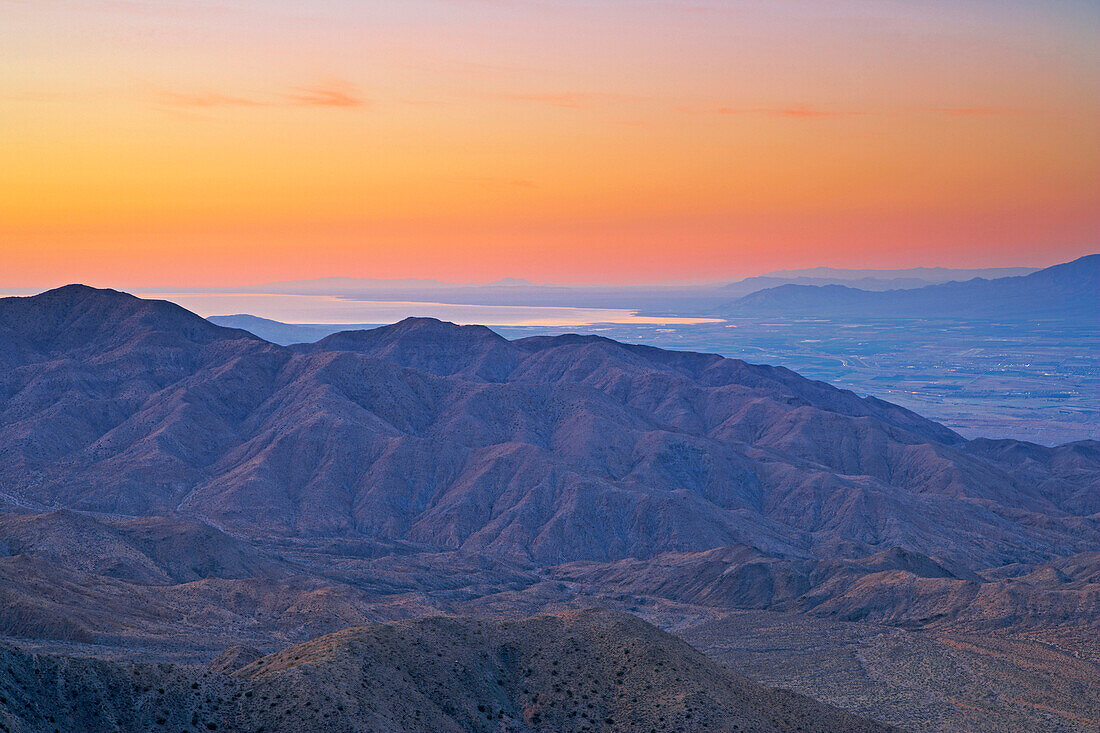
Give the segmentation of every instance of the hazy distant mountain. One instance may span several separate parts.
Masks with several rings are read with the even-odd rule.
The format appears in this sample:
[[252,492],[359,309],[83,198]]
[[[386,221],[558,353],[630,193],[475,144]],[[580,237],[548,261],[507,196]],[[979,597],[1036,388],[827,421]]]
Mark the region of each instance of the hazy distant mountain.
[[470,285],[427,279],[412,278],[396,279],[384,279],[337,277],[326,277],[307,280],[274,282],[253,288],[240,289],[242,291],[305,294],[334,295],[369,291],[375,289],[398,290],[429,290],[442,288],[466,287]]
[[[535,284],[525,280],[510,278],[483,285],[462,285],[430,280],[376,280],[345,278],[323,278],[317,280],[275,283],[260,287],[255,291],[334,295],[347,298],[408,300],[429,299],[445,302],[490,305],[519,305],[609,307],[682,315],[726,313],[729,298],[771,290],[784,286],[844,286],[827,290],[827,295],[854,289],[858,291],[887,291],[916,289],[943,282],[967,280],[979,275],[988,278],[1017,277],[1035,272],[1034,268],[992,268],[984,269],[916,268],[901,270],[854,270],[821,267],[805,270],[782,271],[722,284],[635,286],[563,286]],[[312,342],[341,331],[370,327],[378,324],[290,324],[245,314],[212,316],[208,320],[219,325],[246,330],[266,340],[283,345]],[[800,290],[783,290],[783,296],[793,299],[789,305],[770,309],[767,313],[799,312],[801,299],[813,297]],[[760,296],[762,315],[771,296]],[[746,301],[745,312],[752,311],[754,301]],[[848,295],[854,301],[861,296]]]
[[726,294],[732,296],[744,295],[785,285],[818,286],[840,285],[870,291],[881,291],[911,289],[947,282],[968,280],[977,277],[990,279],[1025,275],[1034,272],[1037,268],[991,268],[983,269],[917,268],[894,270],[858,270],[823,267],[801,270],[786,270],[774,272],[733,282],[725,286]]
[[806,269],[773,271],[760,276],[780,279],[809,278],[829,279],[855,281],[867,279],[886,280],[901,278],[929,283],[938,283],[969,280],[975,278],[993,279],[1028,275],[1040,269],[1035,267],[979,268],[918,267],[899,269],[851,269],[827,267],[816,267]]
[[272,343],[283,345],[313,342],[335,333],[352,329],[362,329],[375,327],[380,324],[290,324],[246,314],[236,314],[237,315],[212,316],[207,319],[216,325],[243,330]]
[[813,277],[807,276],[791,277],[757,276],[732,283],[724,287],[726,294],[735,296],[786,285],[824,286],[829,285],[843,285],[872,291],[918,288],[933,284],[933,281],[912,277],[892,277],[888,278],[870,277],[849,278],[845,277]]
[[1026,275],[989,280],[979,278],[962,282],[952,282],[915,289],[872,292],[842,285],[810,286],[789,284],[757,292],[739,299],[723,312],[732,315],[793,315],[835,318],[931,317],[1030,319],[1097,319],[1100,314],[1100,255],[1092,255]]
[[959,270],[944,268],[918,268],[898,270],[848,270],[832,268],[815,268],[810,270],[783,271],[731,281],[630,285],[570,285],[533,283],[524,279],[506,278],[490,283],[455,283],[418,279],[368,279],[338,277],[272,283],[233,290],[238,292],[322,295],[377,301],[425,301],[457,304],[591,307],[628,309],[656,313],[696,314],[711,311],[734,297],[785,284],[819,285],[842,284],[868,290],[915,288],[951,280],[964,280],[979,276],[993,278],[1031,273],[1034,268],[1002,268]]
[[455,283],[426,279],[383,279],[332,277],[301,281],[283,281],[245,289],[256,292],[343,295],[367,294],[373,291],[412,292],[419,290],[462,290],[472,293],[479,291],[490,292],[499,287],[520,288],[536,293],[572,292],[581,295],[619,291],[633,293],[654,289],[659,291],[700,290],[752,287],[759,283],[783,284],[794,283],[822,284],[833,283],[909,283],[914,287],[945,282],[969,280],[978,277],[989,279],[1027,275],[1040,268],[1028,267],[955,269],[940,267],[921,267],[902,269],[851,269],[819,267],[801,270],[779,270],[756,276],[723,282],[687,284],[614,285],[568,285],[535,283],[522,278],[505,278],[489,283]]

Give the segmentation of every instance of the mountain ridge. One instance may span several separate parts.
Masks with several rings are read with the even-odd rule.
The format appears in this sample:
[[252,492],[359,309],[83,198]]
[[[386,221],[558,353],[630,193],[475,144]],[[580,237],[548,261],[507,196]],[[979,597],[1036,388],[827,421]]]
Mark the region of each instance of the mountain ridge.
[[869,291],[837,284],[819,286],[788,284],[746,295],[723,310],[725,314],[739,316],[769,314],[824,316],[831,317],[882,317],[1027,318],[1031,319],[1096,317],[1100,308],[1095,295],[1100,285],[1100,254],[1094,254],[1025,275],[990,280],[979,278],[906,290]]
[[[634,612],[667,628],[686,629],[752,612],[778,614],[805,629],[845,623],[924,634],[1045,634],[1068,640],[1100,624],[1096,558],[1100,551],[1100,443],[1087,441],[1051,448],[1013,441],[968,440],[909,410],[806,379],[786,369],[577,335],[506,340],[490,330],[421,318],[288,348],[209,323],[173,307],[87,288],[30,300],[0,300],[0,324],[12,334],[9,367],[0,372],[0,634],[28,646],[206,662],[228,647],[269,648],[372,622],[448,614],[513,618],[595,605]],[[868,709],[893,722],[914,720],[887,698]],[[1042,661],[1051,675],[1088,642]],[[1014,720],[1030,719],[1011,702],[988,703]],[[1076,699],[1092,700],[1092,688],[1082,681]],[[875,657],[887,672],[905,661]],[[241,648],[220,663],[251,655]],[[707,650],[725,654],[721,639]]]
[[[0,417],[7,440],[6,493],[36,503],[120,514],[184,511],[240,532],[347,534],[507,552],[563,560],[585,548],[607,559],[745,541],[798,554],[812,547],[798,533],[809,531],[859,543],[875,538],[839,521],[805,523],[783,505],[795,497],[811,506],[845,492],[858,501],[882,502],[894,487],[903,490],[888,501],[918,504],[930,496],[1000,500],[1010,492],[1020,509],[1051,514],[1065,497],[1021,484],[983,456],[972,455],[959,435],[902,408],[801,378],[792,371],[706,355],[627,345],[597,337],[541,337],[510,342],[483,327],[459,327],[432,319],[412,319],[374,330],[344,333],[290,350],[220,327],[173,307],[167,312],[182,319],[180,348],[167,365],[149,368],[145,340],[166,338],[160,326],[131,334],[141,358],[112,361],[109,382],[86,381],[89,393],[73,392],[59,404],[42,402],[43,387],[100,372],[99,356],[80,362],[101,332],[91,328],[59,363],[6,376]],[[581,541],[575,513],[616,517],[615,543]],[[643,516],[659,504],[671,525],[653,526]],[[814,498],[801,487],[814,475],[830,489]],[[958,511],[993,531],[968,502]],[[152,303],[135,319],[154,318],[167,306]],[[104,407],[101,415],[76,408],[91,398]],[[127,310],[144,301],[122,299]]]
[[588,610],[502,622],[440,617],[351,628],[306,642],[237,666],[257,652],[238,648],[209,668],[115,662],[28,654],[1,646],[0,723],[8,730],[30,733],[63,728],[90,731],[141,731],[167,726],[206,730],[433,731],[536,731],[721,729],[776,733],[800,731],[888,731],[892,728],[850,715],[790,692],[764,688],[721,667],[681,641],[627,614]]

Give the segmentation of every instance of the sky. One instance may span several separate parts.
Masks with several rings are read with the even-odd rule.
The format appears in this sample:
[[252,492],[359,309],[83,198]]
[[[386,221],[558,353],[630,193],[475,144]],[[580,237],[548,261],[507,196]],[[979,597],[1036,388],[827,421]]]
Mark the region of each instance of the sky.
[[745,276],[780,268],[1050,265],[1100,249],[1100,4],[1086,0],[0,0],[0,286],[35,287],[77,282],[118,287],[225,286],[333,276],[485,282],[508,276],[563,283],[629,283]]

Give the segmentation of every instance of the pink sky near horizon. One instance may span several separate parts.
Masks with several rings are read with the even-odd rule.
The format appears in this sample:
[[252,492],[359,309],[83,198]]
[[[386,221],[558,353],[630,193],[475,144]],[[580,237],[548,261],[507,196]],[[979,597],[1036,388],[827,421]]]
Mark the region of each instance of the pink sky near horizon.
[[215,0],[0,0],[7,63],[0,68],[0,286],[47,286],[76,281],[117,287],[226,286],[330,276],[483,281],[517,276],[540,282],[614,283],[732,278],[783,268],[1048,265],[1100,250],[1100,8],[1088,1],[717,0],[432,0],[382,1]]

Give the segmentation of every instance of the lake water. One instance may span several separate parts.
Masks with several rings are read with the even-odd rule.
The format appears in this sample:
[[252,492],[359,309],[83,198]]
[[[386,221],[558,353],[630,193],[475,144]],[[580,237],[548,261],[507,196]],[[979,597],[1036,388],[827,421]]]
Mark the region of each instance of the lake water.
[[720,322],[714,319],[700,318],[639,316],[634,310],[622,309],[528,306],[497,306],[450,304],[430,302],[356,300],[331,296],[239,293],[161,293],[141,293],[141,297],[168,300],[205,317],[221,315],[247,314],[288,323],[360,324],[369,323],[392,323],[408,317],[433,317],[461,324],[478,324],[490,326],[515,326],[578,327],[602,323],[628,325],[687,325]]

